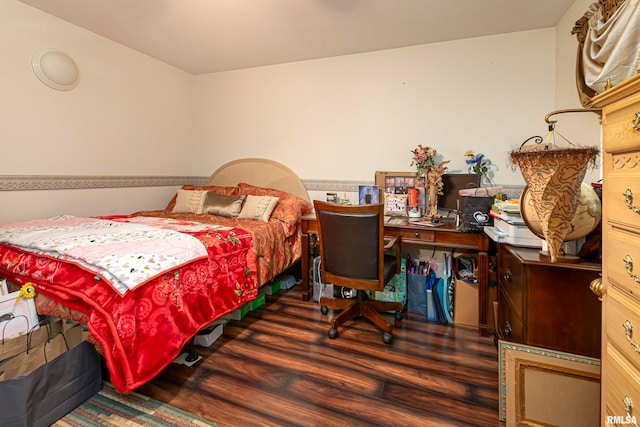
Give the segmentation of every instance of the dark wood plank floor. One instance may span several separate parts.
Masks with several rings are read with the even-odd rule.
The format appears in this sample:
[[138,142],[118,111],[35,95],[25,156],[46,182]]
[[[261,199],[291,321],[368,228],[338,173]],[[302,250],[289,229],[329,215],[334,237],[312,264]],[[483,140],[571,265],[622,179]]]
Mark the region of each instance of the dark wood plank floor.
[[327,338],[328,316],[321,315],[318,303],[302,301],[300,292],[296,288],[268,297],[266,306],[247,314],[241,321],[232,321],[224,327],[224,335],[209,348],[197,348],[203,359],[191,368],[172,364],[150,383],[137,391],[216,422],[220,427],[235,426],[499,426],[498,415],[498,356],[492,338],[479,336],[474,328],[426,323],[416,315],[410,313],[394,331],[394,340],[391,346],[384,345],[379,331],[365,320],[350,322],[339,329],[340,337],[334,340]]

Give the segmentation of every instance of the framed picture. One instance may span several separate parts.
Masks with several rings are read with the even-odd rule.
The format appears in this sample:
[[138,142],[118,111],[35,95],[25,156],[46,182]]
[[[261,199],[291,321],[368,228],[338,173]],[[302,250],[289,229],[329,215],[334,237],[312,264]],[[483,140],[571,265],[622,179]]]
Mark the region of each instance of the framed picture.
[[499,340],[499,418],[508,425],[552,425],[575,426],[600,426],[600,360],[543,348],[508,342]]
[[374,204],[380,204],[380,187],[373,185],[359,185],[359,205]]
[[18,299],[20,292],[16,291],[0,297],[0,318],[4,318],[7,314],[10,319],[0,322],[0,337],[9,338],[22,334],[27,333],[33,328],[38,325],[39,321],[34,300],[33,298],[22,298]]

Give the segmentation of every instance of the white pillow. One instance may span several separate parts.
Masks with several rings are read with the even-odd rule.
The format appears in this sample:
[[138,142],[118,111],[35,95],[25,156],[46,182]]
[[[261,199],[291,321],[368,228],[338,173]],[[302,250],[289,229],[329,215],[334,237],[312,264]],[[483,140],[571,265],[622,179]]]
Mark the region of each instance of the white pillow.
[[280,198],[273,196],[263,196],[247,195],[243,206],[238,218],[241,219],[252,219],[261,220],[267,223]]
[[179,189],[177,194],[176,203],[171,213],[193,213],[197,214],[202,213],[202,211],[207,192],[203,190],[189,190]]

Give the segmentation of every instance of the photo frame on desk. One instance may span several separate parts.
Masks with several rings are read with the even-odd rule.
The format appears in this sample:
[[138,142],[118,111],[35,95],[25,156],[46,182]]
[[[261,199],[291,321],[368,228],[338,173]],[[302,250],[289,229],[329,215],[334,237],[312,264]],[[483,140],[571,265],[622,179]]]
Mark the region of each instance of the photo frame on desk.
[[359,202],[358,205],[375,204],[379,204],[381,200],[381,194],[382,192],[381,187],[374,185],[359,185],[359,194],[358,198]]

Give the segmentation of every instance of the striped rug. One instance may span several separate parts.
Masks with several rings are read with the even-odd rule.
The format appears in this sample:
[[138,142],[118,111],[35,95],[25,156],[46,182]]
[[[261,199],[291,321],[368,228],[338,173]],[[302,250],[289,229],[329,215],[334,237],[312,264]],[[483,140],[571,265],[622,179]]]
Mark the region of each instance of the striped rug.
[[124,395],[120,395],[111,384],[105,382],[101,391],[52,425],[58,427],[117,426],[174,426],[217,427],[215,424],[175,407],[134,392]]

